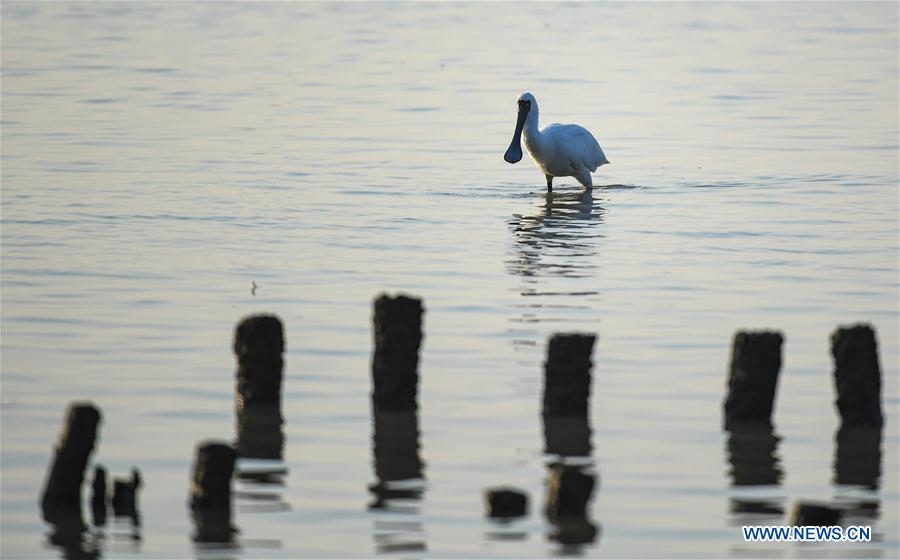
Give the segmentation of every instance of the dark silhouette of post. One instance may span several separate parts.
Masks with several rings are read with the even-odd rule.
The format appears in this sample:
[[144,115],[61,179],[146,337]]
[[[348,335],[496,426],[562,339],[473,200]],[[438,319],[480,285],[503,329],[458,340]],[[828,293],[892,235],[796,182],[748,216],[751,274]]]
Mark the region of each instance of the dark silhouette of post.
[[514,488],[506,487],[498,487],[485,489],[485,499],[487,514],[490,518],[506,520],[525,516],[528,511],[528,497],[525,492]]
[[273,315],[257,315],[244,318],[238,325],[235,331],[233,348],[238,361],[237,380],[237,390],[241,405],[261,404],[276,405],[280,404],[282,379],[284,343],[283,329],[280,319]]
[[783,337],[779,332],[767,331],[755,332],[739,331],[734,335],[728,386],[728,393],[724,405],[724,426],[727,431],[741,425],[772,426],[771,418],[779,373],[782,361],[781,352]]
[[422,315],[424,310],[421,299],[404,295],[390,296],[382,294],[375,299],[373,319],[374,333],[374,349],[372,363],[373,389],[372,397],[375,408],[380,411],[409,411],[417,409],[418,364],[418,354],[422,338]]
[[98,427],[101,421],[101,411],[90,402],[74,402],[69,405],[64,426],[50,467],[41,502],[45,520],[51,521],[58,517],[61,511],[81,510],[81,490],[89,457],[94,448]]
[[137,468],[133,468],[131,474],[131,478],[116,478],[113,485],[112,506],[115,517],[131,517],[137,525],[139,520],[137,504],[137,493],[142,484],[140,473]]
[[831,349],[835,364],[834,377],[837,394],[836,405],[842,418],[842,427],[866,427],[880,430],[883,424],[883,418],[881,406],[881,375],[874,329],[870,325],[859,324],[848,327],[840,327],[831,335]]
[[834,361],[834,379],[837,396],[835,403],[841,417],[841,423],[835,435],[836,446],[834,468],[834,480],[835,484],[859,485],[876,490],[880,484],[882,454],[881,449],[883,422],[881,399],[881,373],[878,356],[876,335],[872,326],[865,324],[838,327],[831,335],[831,350]]
[[230,507],[231,499],[231,481],[233,476],[236,457],[234,449],[225,442],[207,441],[198,445],[193,470],[191,490],[191,509],[212,509],[226,507]]
[[107,498],[107,474],[104,467],[97,465],[94,470],[94,476],[92,484],[91,508],[93,524],[98,527],[104,526],[106,522],[107,512],[106,504]]
[[596,335],[576,333],[557,333],[550,337],[545,365],[545,379],[543,401],[543,416],[548,417],[566,417],[587,418],[591,379],[591,356]]
[[236,453],[232,447],[224,442],[206,441],[197,446],[192,478],[190,503],[196,530],[193,541],[201,543],[231,543],[235,530],[231,523],[231,482],[234,472]]
[[592,452],[591,437],[592,432],[588,418],[544,416],[543,421],[544,429],[545,453],[566,457],[590,457]]
[[282,428],[284,422],[281,410],[281,392],[284,365],[283,354],[285,346],[283,328],[280,319],[273,315],[254,315],[242,319],[235,329],[233,348],[237,358],[238,366],[236,374],[237,382],[237,454],[241,457],[268,459],[281,459],[283,454],[284,436]]

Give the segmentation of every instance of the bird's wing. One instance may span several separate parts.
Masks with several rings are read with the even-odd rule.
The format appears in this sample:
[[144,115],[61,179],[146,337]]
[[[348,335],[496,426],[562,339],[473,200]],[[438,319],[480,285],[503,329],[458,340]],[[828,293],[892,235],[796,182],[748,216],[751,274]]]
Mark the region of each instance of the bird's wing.
[[553,139],[553,144],[560,150],[564,150],[566,158],[570,160],[573,166],[577,168],[587,168],[593,171],[599,166],[608,162],[598,142],[588,130],[576,124],[564,124],[552,123],[540,131]]

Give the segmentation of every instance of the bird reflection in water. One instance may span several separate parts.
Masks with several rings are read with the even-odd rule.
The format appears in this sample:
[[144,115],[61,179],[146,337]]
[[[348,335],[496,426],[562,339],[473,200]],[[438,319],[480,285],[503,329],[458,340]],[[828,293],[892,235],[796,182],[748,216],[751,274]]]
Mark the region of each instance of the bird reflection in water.
[[419,516],[420,504],[425,490],[424,475],[424,464],[419,455],[419,428],[417,411],[383,411],[373,406],[373,463],[376,479],[368,488],[374,498],[368,507],[375,515],[373,533],[377,552],[391,554],[402,552],[426,551],[425,533]]
[[513,245],[506,263],[508,272],[522,280],[519,290],[524,299],[516,305],[517,313],[511,320],[516,326],[511,329],[515,351],[525,357],[519,364],[530,368],[539,362],[539,345],[548,333],[541,331],[539,324],[585,324],[585,330],[594,330],[598,322],[595,313],[591,313],[593,303],[599,296],[594,279],[599,267],[599,243],[604,237],[600,230],[606,210],[592,197],[599,196],[596,191],[550,192],[541,197],[542,201],[534,213],[526,215],[515,214],[508,222],[513,238]]
[[[605,209],[594,202],[591,190],[575,193],[547,193],[543,198],[543,203],[533,215],[514,215],[509,224],[514,237],[516,251],[513,259],[507,260],[507,268],[511,273],[527,278],[543,276],[558,276],[574,278],[590,277],[597,268],[594,258],[597,253],[595,240],[604,236],[591,228],[602,222]],[[523,295],[529,295],[529,291],[523,291]]]

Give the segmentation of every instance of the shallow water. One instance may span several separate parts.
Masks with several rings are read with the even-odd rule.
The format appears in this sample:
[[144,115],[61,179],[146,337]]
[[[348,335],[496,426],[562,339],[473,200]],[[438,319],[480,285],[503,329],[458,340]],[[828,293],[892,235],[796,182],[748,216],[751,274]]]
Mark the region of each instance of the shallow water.
[[[36,504],[67,402],[88,397],[102,407],[104,418],[94,459],[119,477],[141,468],[140,527],[120,518],[89,534],[104,557],[531,557],[571,554],[620,557],[898,556],[898,481],[898,49],[897,4],[496,4],[2,3],[2,555],[6,559],[60,557]],[[186,504],[193,449],[200,440],[235,438],[233,327],[243,315],[276,312],[286,324],[284,459],[247,468],[287,468],[281,485],[236,481],[234,524],[241,530],[230,549],[197,544]],[[544,344],[551,332],[596,331],[587,471],[595,477],[586,521],[597,532],[581,544],[563,546],[543,511],[552,458],[540,414]],[[426,307],[418,418],[401,419],[399,469],[425,464],[402,498],[379,499],[372,437],[377,427],[369,407],[372,297],[383,290],[420,294]],[[878,330],[886,424],[873,488],[833,483],[837,426],[828,336],[836,325],[867,321]],[[734,485],[733,458],[741,454],[719,429],[731,338],[739,328],[776,328],[786,336],[774,418],[778,440],[774,463],[750,443],[770,484]],[[515,96],[525,88],[537,95],[543,122],[578,122],[594,132],[613,164],[600,169],[591,194],[564,178],[548,197],[540,174],[527,159],[512,167],[501,159],[515,124]],[[848,523],[873,526],[875,541],[867,544],[744,543],[740,525],[782,525],[797,500],[837,501],[852,509]],[[507,525],[484,518],[482,491],[505,483],[528,491],[530,515]]]

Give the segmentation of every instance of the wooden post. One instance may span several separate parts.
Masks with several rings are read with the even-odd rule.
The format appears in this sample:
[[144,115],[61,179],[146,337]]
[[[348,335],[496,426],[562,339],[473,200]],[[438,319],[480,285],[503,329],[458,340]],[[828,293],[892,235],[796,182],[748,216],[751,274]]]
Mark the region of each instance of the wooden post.
[[98,527],[104,526],[106,522],[107,480],[107,474],[104,467],[97,465],[94,470],[94,476],[92,486],[91,507],[93,524]]
[[417,409],[418,362],[418,353],[423,336],[421,332],[423,308],[421,299],[404,295],[393,297],[381,293],[375,300],[373,320],[375,345],[372,362],[373,390],[372,397],[375,408],[381,411],[409,411]]
[[488,517],[498,519],[510,519],[525,516],[528,510],[528,497],[526,493],[517,489],[508,487],[499,487],[497,488],[490,488],[485,491],[485,499]]
[[236,454],[233,448],[225,442],[207,441],[198,445],[193,469],[190,504],[192,509],[213,509],[230,508],[231,502],[231,480],[233,476]]
[[285,345],[283,327],[279,317],[272,315],[255,315],[244,318],[236,327],[234,337],[234,351],[238,360],[237,377],[237,435],[236,450],[239,457],[270,459],[281,459],[283,455],[284,436],[282,428],[284,422],[281,410],[281,390],[283,379],[283,354]]
[[831,349],[835,365],[834,376],[837,395],[836,405],[841,416],[843,427],[858,426],[880,429],[884,423],[881,407],[881,373],[879,364],[875,331],[870,325],[858,324],[848,327],[840,327],[831,335]]
[[90,402],[73,402],[69,406],[64,427],[49,470],[42,499],[42,508],[45,520],[50,521],[56,518],[59,510],[81,510],[81,491],[88,459],[93,450],[99,425],[101,420],[101,411]]
[[567,334],[557,333],[552,336],[548,343],[547,359],[545,363],[545,379],[543,401],[543,416],[548,417],[570,417],[587,418],[591,379],[591,356],[596,335],[592,334],[571,333]]
[[138,490],[142,484],[140,473],[137,468],[133,468],[130,479],[117,478],[114,480],[112,502],[113,511],[116,517],[130,517],[136,521],[138,519],[137,496]]
[[783,337],[781,333],[768,331],[754,332],[739,331],[734,335],[727,397],[724,404],[724,426],[727,431],[739,425],[753,425],[772,426],[771,418],[779,373],[782,361],[781,352]]
[[238,361],[237,378],[238,408],[245,406],[257,404],[276,405],[280,407],[283,364],[284,340],[282,324],[279,318],[273,315],[256,315],[244,318],[235,329],[233,348]]

